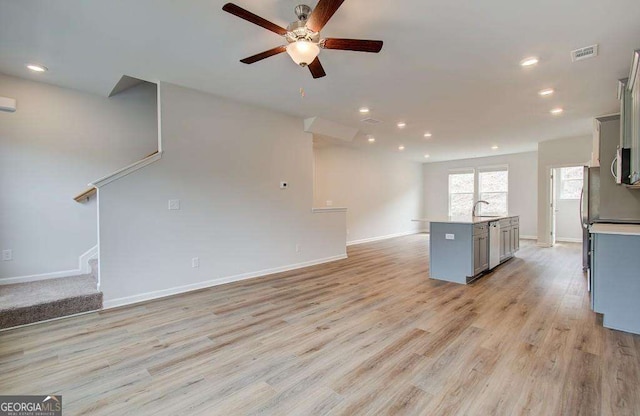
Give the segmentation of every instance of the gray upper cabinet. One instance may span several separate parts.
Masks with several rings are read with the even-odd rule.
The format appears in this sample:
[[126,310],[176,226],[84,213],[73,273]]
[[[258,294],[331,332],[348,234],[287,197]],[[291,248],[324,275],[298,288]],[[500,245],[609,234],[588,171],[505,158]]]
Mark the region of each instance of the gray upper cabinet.
[[632,116],[631,112],[633,108],[632,103],[632,96],[631,92],[628,88],[628,78],[619,80],[618,93],[618,99],[620,102],[620,112],[621,116],[620,123],[620,148],[629,149],[632,147]]

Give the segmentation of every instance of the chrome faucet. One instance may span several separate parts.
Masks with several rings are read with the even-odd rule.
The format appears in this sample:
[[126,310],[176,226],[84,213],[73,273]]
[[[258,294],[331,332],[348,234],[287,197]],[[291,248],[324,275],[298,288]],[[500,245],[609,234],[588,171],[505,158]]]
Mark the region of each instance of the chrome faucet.
[[475,217],[476,215],[476,209],[479,203],[483,203],[487,205],[490,203],[484,200],[478,200],[474,205],[472,211],[472,217]]

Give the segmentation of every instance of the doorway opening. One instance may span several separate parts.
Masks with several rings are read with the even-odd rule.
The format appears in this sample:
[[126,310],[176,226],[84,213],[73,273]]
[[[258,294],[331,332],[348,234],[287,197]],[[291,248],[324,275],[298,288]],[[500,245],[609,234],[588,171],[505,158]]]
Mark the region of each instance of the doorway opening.
[[584,170],[583,166],[569,166],[565,167],[553,168],[551,173],[550,182],[551,196],[550,194],[551,234],[550,244],[553,245],[557,242],[569,242],[582,243],[583,233],[581,215],[580,199],[583,186],[583,176]]

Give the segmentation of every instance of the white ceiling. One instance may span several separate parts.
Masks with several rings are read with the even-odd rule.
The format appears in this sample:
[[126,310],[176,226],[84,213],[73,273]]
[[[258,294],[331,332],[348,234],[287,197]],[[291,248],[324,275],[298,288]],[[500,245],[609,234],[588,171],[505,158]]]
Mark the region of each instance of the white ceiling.
[[[360,129],[355,145],[395,153],[399,144],[406,145],[405,156],[421,162],[427,152],[434,161],[534,150],[538,141],[591,133],[591,117],[617,111],[616,88],[618,78],[627,77],[633,49],[640,48],[640,0],[539,0],[526,2],[510,0],[407,0],[400,2],[377,0],[347,0],[321,33],[325,36],[385,40],[381,54],[323,50],[320,57],[328,77],[313,81],[307,69],[297,67],[285,53],[252,65],[239,64],[240,59],[283,43],[277,35],[220,10],[225,1],[176,0],[0,0],[0,72],[107,95],[123,74],[145,79],[166,81],[303,117],[317,116]],[[294,20],[293,8],[301,0],[234,0],[238,5],[283,26]],[[572,64],[570,50],[596,43],[600,45],[600,57]],[[371,116],[384,122],[376,126],[361,123],[358,107],[371,107]],[[45,74],[29,74],[23,64],[36,61],[50,68]],[[540,56],[540,64],[533,68],[521,68],[518,61],[530,55]],[[540,98],[536,91],[546,87],[556,88],[554,97]],[[548,111],[557,105],[565,108],[564,114],[553,118]],[[369,144],[363,134],[375,134],[376,144]],[[402,131],[394,125],[401,119],[408,124]],[[425,130],[434,133],[430,141],[423,138]]]

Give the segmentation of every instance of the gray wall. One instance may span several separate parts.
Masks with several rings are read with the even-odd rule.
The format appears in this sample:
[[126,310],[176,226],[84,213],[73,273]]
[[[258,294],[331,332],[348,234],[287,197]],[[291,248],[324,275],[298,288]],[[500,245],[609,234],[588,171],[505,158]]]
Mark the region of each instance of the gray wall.
[[13,261],[0,262],[0,278],[16,277],[78,269],[78,256],[97,244],[96,204],[94,200],[87,204],[78,204],[72,198],[86,189],[89,182],[123,167],[157,150],[157,111],[155,86],[147,84],[125,92],[112,98],[108,98],[21,79],[0,74],[0,95],[17,99],[17,111],[13,113],[0,112],[0,249],[13,249]]
[[509,189],[508,206],[510,215],[520,215],[520,233],[522,238],[535,238],[537,226],[537,213],[536,209],[537,193],[536,177],[537,173],[537,152],[528,152],[515,154],[433,163],[427,163],[423,165],[424,183],[424,217],[428,219],[442,219],[448,217],[448,174],[451,169],[470,168],[476,168],[500,165],[508,165],[509,171]]
[[[99,189],[101,281],[106,307],[118,305],[211,285],[234,279],[345,255],[345,212],[312,214],[313,192],[313,152],[311,135],[303,132],[303,120],[169,84],[160,85],[163,156],[159,161]],[[180,210],[168,210],[168,199],[180,199]],[[200,268],[191,268],[194,256],[200,259]],[[280,181],[289,181],[286,191],[279,188]]]
[[422,168],[420,163],[407,161],[393,156],[364,151],[336,145],[325,145],[314,149],[315,161],[315,185],[314,198],[316,206],[326,206],[326,200],[332,201],[334,206],[347,207],[347,241],[350,242],[397,234],[417,232],[421,225],[410,220],[422,217]]

